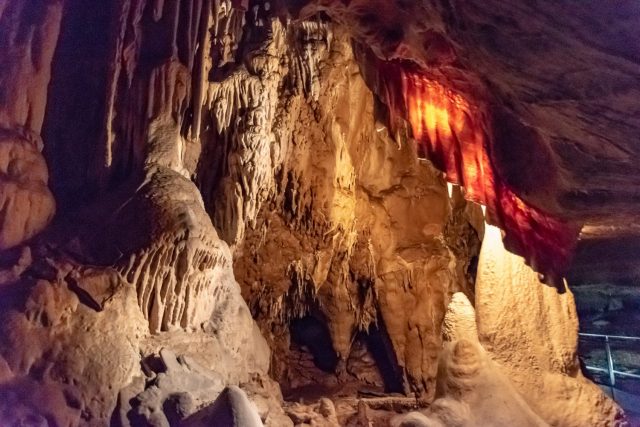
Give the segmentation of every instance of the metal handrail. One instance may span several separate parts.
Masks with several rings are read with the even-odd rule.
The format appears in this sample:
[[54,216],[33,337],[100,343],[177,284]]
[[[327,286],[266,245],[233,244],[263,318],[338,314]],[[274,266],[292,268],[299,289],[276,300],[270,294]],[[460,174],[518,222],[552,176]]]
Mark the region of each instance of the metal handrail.
[[607,335],[600,334],[586,333],[579,333],[579,336],[590,337],[606,338],[607,337],[611,339],[632,340],[636,340],[640,341],[640,337],[629,336]]
[[[636,379],[640,379],[640,375],[614,370],[615,375],[624,376]],[[586,365],[587,369],[599,372],[607,372],[608,374],[608,369],[601,368],[597,367],[587,366]]]
[[640,379],[640,375],[623,372],[615,370],[615,368],[610,345],[610,339],[619,340],[627,340],[640,341],[640,337],[619,336],[587,333],[579,333],[579,337],[596,338],[604,338],[605,342],[605,348],[607,359],[607,369],[585,365],[586,369],[599,372],[607,372],[609,379],[609,385],[611,389],[612,398],[615,400],[615,395],[614,391],[616,375],[628,377],[636,379]]

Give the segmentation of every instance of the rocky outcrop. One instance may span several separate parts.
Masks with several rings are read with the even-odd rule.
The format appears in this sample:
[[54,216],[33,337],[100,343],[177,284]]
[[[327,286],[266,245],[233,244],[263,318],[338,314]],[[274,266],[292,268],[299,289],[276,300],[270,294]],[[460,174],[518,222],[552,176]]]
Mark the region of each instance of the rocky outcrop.
[[[487,225],[480,257],[476,286],[475,309],[463,293],[454,294],[449,304],[443,327],[444,348],[439,361],[436,398],[427,411],[396,417],[391,424],[399,426],[428,425],[462,426],[467,425],[529,425],[533,426],[556,425],[627,425],[619,408],[596,386],[582,376],[577,357],[577,319],[573,297],[568,288],[561,292],[540,282],[535,272],[528,268],[520,257],[505,251],[499,229]],[[510,333],[517,330],[517,338]]]
[[[10,286],[20,288],[20,293],[3,293],[1,362],[3,367],[2,387],[6,396],[12,396],[1,403],[0,420],[6,425],[35,423],[39,420],[64,425],[98,424],[110,418],[115,404],[114,391],[126,386],[139,368],[139,343],[144,334],[144,321],[136,303],[135,291],[120,279],[115,271],[108,269],[87,271],[77,265],[31,265],[28,274],[42,276],[31,280],[21,279]],[[77,283],[77,289],[88,289],[90,281],[98,280],[114,284],[114,288],[105,290],[104,299],[95,297],[88,304],[87,293],[74,291],[73,283]]]
[[391,424],[395,426],[473,426],[477,425],[498,426],[513,426],[511,425],[538,427],[548,426],[527,404],[523,398],[513,387],[509,379],[502,371],[501,367],[492,361],[480,344],[478,340],[474,309],[464,294],[458,292],[453,297],[446,314],[445,349],[440,357],[438,371],[438,388],[436,399],[425,413],[417,412],[395,418]]
[[[626,112],[638,109],[629,94],[636,92],[638,77],[637,35],[628,29],[639,15],[634,1],[624,1],[614,10],[595,3],[576,15],[574,8],[552,4],[514,4],[456,1],[438,1],[426,4],[412,2],[313,0],[295,3],[294,11],[305,17],[321,9],[339,23],[343,23],[377,62],[385,63],[396,70],[383,77],[377,93],[389,104],[396,115],[410,119],[414,94],[425,105],[429,102],[417,81],[428,82],[462,98],[472,109],[457,107],[442,114],[442,98],[426,110],[417,110],[418,115],[431,115],[425,124],[433,123],[432,131],[439,127],[438,138],[422,138],[437,167],[445,171],[451,181],[466,185],[470,199],[486,198],[490,222],[505,230],[507,248],[520,254],[551,283],[561,284],[561,276],[567,272],[581,223],[593,227],[616,223],[625,231],[637,228],[634,212],[637,198],[638,172],[633,160],[637,148],[631,142],[638,126],[637,119],[626,119]],[[420,123],[411,119],[416,138],[421,138]],[[487,140],[479,144],[473,133]],[[389,88],[389,76],[398,83]],[[452,129],[457,137],[450,144]],[[455,117],[465,120],[446,123]],[[555,30],[565,25],[569,31]],[[467,116],[457,114],[462,108]]]
[[479,340],[492,358],[501,365],[516,388],[535,412],[551,425],[575,426],[590,425],[615,425],[622,417],[620,410],[599,388],[582,376],[577,356],[577,343],[578,321],[572,292],[566,287],[561,291],[541,283],[535,273],[525,265],[521,258],[506,251],[501,241],[500,230],[494,227],[487,227],[480,257],[476,287],[476,305]]
[[[586,5],[583,18],[560,5],[464,1],[408,2],[404,1],[120,0],[112,3],[87,0],[0,0],[0,315],[0,425],[201,425],[213,422],[273,426],[389,423],[390,413],[432,407],[398,422],[455,425],[614,425],[621,420],[618,408],[581,377],[575,355],[575,310],[571,295],[559,279],[570,258],[579,223],[598,222],[612,211],[620,219],[630,214],[638,169],[631,164],[637,149],[629,145],[638,126],[632,117],[638,55],[623,54],[609,42],[579,27],[604,9]],[[490,227],[476,274],[485,218],[475,200],[487,205],[488,219],[506,231],[504,246],[497,229]],[[566,18],[567,32],[554,31],[558,17]],[[547,275],[548,288],[525,263]],[[525,260],[504,252],[506,248],[525,255]],[[476,315],[464,296],[476,303]]]
[[55,202],[47,186],[48,176],[46,163],[40,152],[42,143],[36,135],[22,131],[3,130],[0,136],[0,157],[2,161],[0,172],[2,176],[0,184],[0,205],[2,209],[1,215],[3,219],[0,235],[0,249],[9,249],[32,237],[45,228],[52,218],[55,210]]
[[205,426],[224,427],[228,426],[239,427],[263,427],[263,424],[258,414],[256,409],[249,400],[245,392],[242,389],[232,386],[227,388],[221,393],[213,404],[205,410],[198,414],[188,419],[184,424],[186,426]]
[[[190,19],[186,24],[193,38],[200,32],[200,15],[212,11],[175,5],[157,9],[123,2],[111,9],[114,27],[93,10],[83,15],[79,4],[70,2],[65,17],[66,31],[74,30],[77,20],[89,19],[114,38],[111,63],[104,71],[109,82],[102,126],[104,138],[91,145],[91,153],[73,166],[85,172],[84,195],[94,195],[71,207],[68,201],[79,194],[72,179],[59,181],[55,191],[64,202],[60,218],[47,234],[27,248],[3,254],[3,304],[0,336],[3,371],[2,387],[22,392],[0,406],[2,425],[45,419],[56,425],[105,425],[116,411],[122,425],[136,418],[153,424],[173,423],[214,400],[226,385],[250,381],[253,375],[267,375],[270,353],[250,314],[234,278],[228,246],[218,238],[196,184],[190,179],[195,170],[198,147],[183,131],[184,119],[191,104],[192,76],[195,72],[196,47],[179,44],[176,33],[156,33],[160,28],[171,29],[180,17]],[[46,167],[38,152],[11,136],[6,166],[12,179],[20,179],[20,190],[46,192]],[[33,195],[19,196],[33,201],[28,211],[9,200],[4,206],[24,215],[23,223],[5,214],[12,227],[1,228],[14,246],[29,237],[41,219],[31,219],[31,213],[44,213],[46,205]],[[61,149],[50,158],[55,168],[71,168],[64,150],[74,150],[82,135],[76,134],[74,143],[62,140],[49,122],[45,146]],[[67,79],[52,83],[52,103],[58,102],[61,110],[70,111],[72,100],[62,98],[71,88]],[[61,3],[38,6],[43,17],[61,9]],[[70,43],[80,43],[63,31],[60,50],[68,53]],[[146,364],[161,353],[165,369],[155,370]],[[54,71],[69,67],[73,58],[60,55]],[[170,355],[172,350],[189,363],[183,371]],[[35,7],[28,2],[17,2],[6,10]],[[135,400],[132,408],[128,399],[115,400],[119,390]],[[17,24],[32,25],[30,16],[15,18]],[[41,39],[35,39],[33,51],[48,47]],[[97,112],[95,106],[84,113],[89,117]],[[70,126],[74,116],[64,116],[65,123]],[[30,390],[44,390],[49,398]],[[43,66],[48,70],[52,58],[48,58]],[[35,24],[35,34],[44,29]]]
[[[315,347],[332,377],[317,373],[328,385],[349,382],[348,363],[357,336],[380,336],[378,366],[373,365],[372,376],[380,376],[377,369],[386,369],[387,388],[431,395],[440,343],[439,332],[448,297],[455,290],[472,288],[467,268],[478,247],[478,230],[469,224],[480,215],[480,208],[465,204],[457,191],[450,199],[443,181],[429,165],[418,158],[415,145],[403,138],[394,143],[384,125],[375,121],[375,99],[360,76],[346,35],[334,26],[303,23],[300,30],[294,24],[293,35],[316,30],[316,42],[324,47],[312,51],[325,57],[310,69],[316,70],[316,92],[306,92],[304,79],[298,80],[294,70],[282,75],[280,84],[298,84],[280,96],[271,117],[263,122],[262,132],[279,131],[271,159],[277,167],[259,180],[266,194],[255,221],[248,221],[243,244],[235,246],[235,272],[252,309],[272,346],[277,348],[274,370],[288,391],[305,385],[296,369],[297,357],[287,357],[292,340],[289,329],[315,318],[319,326],[308,326],[303,335],[329,333],[323,349],[319,335]],[[235,197],[219,199],[214,216],[238,203]],[[274,49],[280,56],[269,59],[275,63],[295,63],[288,52]],[[282,37],[279,22],[274,21],[269,47]],[[238,145],[226,158],[249,159]],[[233,85],[237,76],[233,74],[220,85]],[[251,115],[239,103],[236,111]],[[241,131],[235,138],[245,138]]]
[[47,165],[41,153],[43,146],[40,134],[47,102],[47,88],[50,79],[51,63],[59,33],[62,13],[62,2],[14,2],[8,0],[0,2],[0,48],[3,53],[0,61],[0,251],[14,247],[36,235],[49,224],[55,211],[55,201],[48,187],[48,174]]

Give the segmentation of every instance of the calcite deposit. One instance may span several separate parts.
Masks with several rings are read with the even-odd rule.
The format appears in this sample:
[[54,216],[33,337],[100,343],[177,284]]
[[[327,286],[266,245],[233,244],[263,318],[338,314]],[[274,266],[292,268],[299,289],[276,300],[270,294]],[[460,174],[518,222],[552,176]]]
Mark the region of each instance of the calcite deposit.
[[576,351],[578,327],[578,320],[573,296],[568,286],[561,290],[542,284],[536,274],[524,264],[522,259],[506,251],[501,241],[500,231],[494,227],[488,227],[485,233],[476,282],[476,315],[479,340],[492,358],[502,366],[513,384],[535,412],[551,425],[575,426],[612,424],[619,417],[619,409],[592,383],[585,379],[580,369]]
[[0,249],[4,251],[17,246],[45,229],[51,220],[55,211],[55,201],[48,186],[48,170],[46,162],[41,153],[43,146],[41,134],[46,105],[47,88],[50,78],[51,63],[59,33],[62,10],[62,2],[39,5],[36,13],[32,13],[32,5],[27,2],[17,2],[3,1],[0,5],[0,48],[3,53],[0,59]]
[[634,22],[640,15],[633,1],[619,1],[619,12],[592,3],[576,13],[565,4],[492,1],[280,0],[0,0],[0,425],[33,426],[328,426],[627,425],[620,408],[581,374],[577,356],[577,318],[574,300],[564,278],[571,264],[578,234],[613,238],[635,229],[640,173],[635,162],[640,72]]

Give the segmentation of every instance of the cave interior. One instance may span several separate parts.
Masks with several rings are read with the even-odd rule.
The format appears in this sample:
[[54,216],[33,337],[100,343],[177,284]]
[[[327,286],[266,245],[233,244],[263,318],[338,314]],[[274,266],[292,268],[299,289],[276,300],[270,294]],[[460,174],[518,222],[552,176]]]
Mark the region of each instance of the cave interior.
[[0,426],[14,426],[419,427],[533,427],[640,426],[640,179],[640,2],[635,0],[570,2],[493,0],[0,0]]

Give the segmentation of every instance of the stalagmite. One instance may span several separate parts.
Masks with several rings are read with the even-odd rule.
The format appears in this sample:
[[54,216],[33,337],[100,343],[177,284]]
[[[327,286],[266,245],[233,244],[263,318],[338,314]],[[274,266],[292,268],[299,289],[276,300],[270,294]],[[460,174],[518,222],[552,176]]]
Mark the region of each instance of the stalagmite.
[[622,417],[617,406],[596,386],[584,378],[580,370],[577,354],[578,321],[572,293],[566,286],[561,290],[541,283],[537,273],[526,265],[521,257],[508,252],[504,247],[499,228],[487,225],[481,250],[476,283],[476,314],[480,341],[492,359],[501,365],[516,388],[535,412],[551,425],[573,426],[596,425],[614,425]]
[[[577,310],[563,276],[570,269],[581,224],[587,224],[581,237],[618,237],[638,226],[638,88],[637,12],[628,0],[605,6],[592,2],[577,10],[561,2],[524,2],[497,0],[117,0],[0,0],[0,397],[0,425],[122,426],[423,426],[627,426],[622,410],[583,376],[577,356]],[[627,303],[615,300],[605,306],[613,312]]]
[[501,367],[493,361],[479,343],[476,329],[475,312],[469,301],[463,293],[455,293],[449,306],[445,318],[445,347],[440,357],[438,369],[438,389],[435,400],[425,413],[416,413],[396,417],[392,425],[399,427],[414,425],[423,426],[452,426],[456,427],[471,426],[514,426],[543,427],[548,426],[527,404],[523,398],[515,389]]

